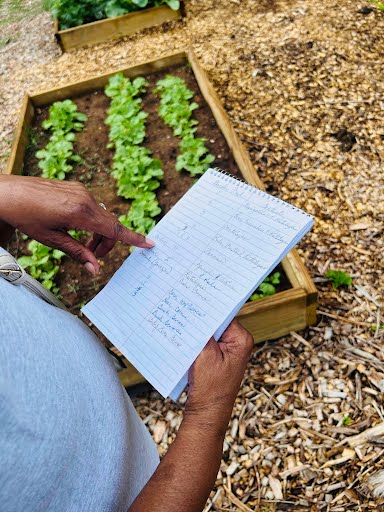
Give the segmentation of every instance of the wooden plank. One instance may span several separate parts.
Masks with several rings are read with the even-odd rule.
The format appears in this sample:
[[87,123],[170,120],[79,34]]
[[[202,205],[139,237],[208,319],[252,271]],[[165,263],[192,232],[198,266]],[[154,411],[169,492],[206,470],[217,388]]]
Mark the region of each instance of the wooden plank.
[[292,250],[286,257],[287,262],[285,271],[288,277],[296,286],[300,286],[304,288],[309,294],[317,294],[317,290],[311,278],[308,273],[306,268],[302,260],[298,254],[296,250]]
[[306,310],[307,320],[306,318],[307,325],[314,325],[317,321],[317,316],[316,312],[318,299],[318,292],[304,263],[295,249],[293,249],[282,262],[284,270],[288,278],[294,287],[302,287],[306,292]]
[[60,47],[63,52],[65,51],[63,47],[61,39],[59,35],[59,27],[58,20],[56,17],[54,20],[54,34],[56,41]]
[[289,332],[304,329],[307,325],[306,298],[306,293],[304,289],[296,288],[291,289],[254,302],[245,304],[237,316],[238,319],[244,327],[250,331],[254,338],[255,342],[259,342],[280,337],[288,334]]
[[159,25],[163,23],[180,19],[182,14],[180,9],[176,11],[165,5],[127,14],[94,22],[64,30],[60,30],[56,34],[59,43],[63,50],[66,51],[88,45],[96,44],[130,35],[134,33],[150,27]]
[[147,382],[146,380],[127,360],[125,363],[127,368],[122,370],[118,372],[118,376],[122,385],[126,388],[131,387],[138,384]]
[[124,387],[130,387],[142,383],[146,382],[146,380],[141,374],[125,357],[116,347],[113,346],[108,349],[115,354],[120,358],[121,358],[123,363],[125,364],[126,368],[118,372],[119,379]]
[[15,131],[10,156],[5,170],[5,174],[19,174],[22,172],[25,150],[27,146],[29,138],[29,131],[34,113],[34,109],[30,97],[26,94],[23,99],[18,124]]
[[154,61],[149,61],[139,65],[133,66],[128,68],[124,67],[115,69],[101,75],[97,75],[91,78],[78,82],[73,82],[57,88],[35,93],[31,95],[31,100],[35,106],[45,106],[57,101],[76,96],[103,88],[108,82],[109,78],[117,73],[121,72],[126,76],[132,78],[158,72],[167,68],[187,63],[187,57],[185,51],[174,54],[168,55]]

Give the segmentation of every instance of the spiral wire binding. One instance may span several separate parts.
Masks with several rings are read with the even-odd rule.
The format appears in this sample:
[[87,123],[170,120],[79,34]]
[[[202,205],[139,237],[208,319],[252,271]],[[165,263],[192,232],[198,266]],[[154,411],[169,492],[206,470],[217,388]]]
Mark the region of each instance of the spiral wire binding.
[[212,170],[216,173],[220,174],[220,176],[224,176],[226,181],[230,181],[227,179],[230,178],[237,181],[237,185],[241,185],[242,187],[254,192],[255,191],[260,195],[266,196],[269,200],[279,204],[282,204],[289,207],[294,210],[304,215],[309,218],[313,218],[313,216],[309,214],[297,207],[278,198],[268,194],[262,190],[251,184],[247,182],[243,179],[233,175],[229,172],[225,171],[218,167],[212,168]]

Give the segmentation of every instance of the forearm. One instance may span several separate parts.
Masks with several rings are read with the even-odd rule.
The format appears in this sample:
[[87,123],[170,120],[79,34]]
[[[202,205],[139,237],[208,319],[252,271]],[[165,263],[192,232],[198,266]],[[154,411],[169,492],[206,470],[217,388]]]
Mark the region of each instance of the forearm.
[[201,512],[203,508],[215,481],[221,460],[224,435],[224,431],[219,431],[208,424],[200,423],[194,418],[186,417],[181,426],[175,440],[152,477],[130,508],[129,512],[155,511],[160,512]]

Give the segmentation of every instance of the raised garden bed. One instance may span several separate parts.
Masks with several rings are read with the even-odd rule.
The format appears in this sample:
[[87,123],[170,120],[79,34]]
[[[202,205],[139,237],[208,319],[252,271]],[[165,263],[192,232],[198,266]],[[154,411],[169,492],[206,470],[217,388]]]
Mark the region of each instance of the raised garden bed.
[[183,12],[183,4],[178,10],[174,10],[166,5],[137,11],[127,14],[97,21],[66,29],[60,29],[57,18],[55,21],[55,36],[62,50],[66,51],[85,46],[100,43],[130,35],[144,29],[181,19]]
[[[83,163],[76,166],[68,178],[82,181],[87,185],[98,200],[106,204],[111,211],[118,215],[126,213],[129,203],[116,195],[116,182],[109,172],[114,151],[107,149],[108,137],[108,128],[104,123],[110,102],[103,89],[111,76],[120,70],[127,77],[145,76],[149,83],[143,99],[143,108],[148,114],[145,144],[153,153],[153,157],[162,160],[164,179],[156,194],[164,215],[194,182],[190,174],[175,172],[175,165],[178,143],[170,128],[165,125],[157,114],[158,99],[153,93],[156,82],[168,73],[181,77],[195,93],[194,99],[200,106],[192,114],[199,121],[197,135],[207,138],[206,146],[216,157],[213,164],[243,178],[250,183],[260,188],[264,188],[236,134],[216,94],[205,73],[191,53],[182,52],[126,69],[119,70],[84,81],[25,97],[20,119],[6,173],[40,174],[35,155],[37,149],[45,145],[49,135],[41,128],[41,124],[48,114],[48,108],[53,102],[69,98],[74,100],[79,110],[88,116],[84,130],[78,133],[74,151],[84,159]],[[279,337],[293,331],[302,329],[316,322],[317,291],[297,252],[293,249],[283,261],[280,269],[283,277],[276,294],[253,302],[248,302],[239,313],[238,318],[253,335],[256,342]],[[90,277],[82,267],[67,258],[63,260],[57,281],[64,302],[70,306],[73,312],[78,312],[80,305],[94,296],[105,284],[129,254],[129,248],[119,244],[105,260],[102,273],[95,278]],[[141,380],[136,371],[121,372],[124,384],[133,384]],[[11,247],[13,254],[25,251],[25,242],[20,240]]]

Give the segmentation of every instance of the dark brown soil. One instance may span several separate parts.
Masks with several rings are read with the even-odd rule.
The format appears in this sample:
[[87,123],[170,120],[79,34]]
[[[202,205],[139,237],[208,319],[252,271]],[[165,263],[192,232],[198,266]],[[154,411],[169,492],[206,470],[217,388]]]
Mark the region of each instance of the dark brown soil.
[[[126,213],[129,208],[129,202],[117,196],[115,180],[110,174],[113,151],[107,148],[108,140],[108,127],[104,123],[109,105],[109,99],[101,90],[73,98],[81,112],[85,113],[88,117],[84,130],[78,133],[75,148],[76,153],[82,157],[83,163],[77,166],[68,177],[69,180],[78,180],[83,182],[99,202],[103,202],[116,216]],[[173,135],[172,130],[164,124],[157,114],[159,101],[157,96],[152,92],[157,81],[168,73],[162,72],[147,77],[149,84],[147,92],[143,97],[143,109],[149,114],[146,127],[146,146],[153,152],[153,156],[162,160],[164,177],[161,187],[156,191],[163,215],[180,199],[193,183],[194,179],[187,173],[175,171],[175,163],[178,151],[179,139]],[[72,312],[78,314],[81,306],[89,300],[105,285],[129,254],[129,247],[118,243],[103,261],[101,274],[94,278],[80,265],[68,258],[63,259],[56,281],[63,301]],[[198,85],[190,68],[185,66],[171,69],[167,72],[182,77],[196,94],[194,99],[200,106],[194,112],[194,117],[199,121],[197,135],[206,138],[206,145],[216,157],[213,166],[220,167],[235,175],[240,174],[224,137],[219,129],[209,108],[199,90]],[[38,161],[34,155],[37,149],[42,147],[47,143],[49,136],[41,127],[41,122],[48,117],[48,107],[37,110],[30,135],[30,144],[27,150],[24,165],[24,173],[28,175],[39,175]],[[17,239],[11,245],[10,250],[17,256],[27,251],[26,246],[27,242]],[[289,281],[283,276],[281,290],[289,288]]]

